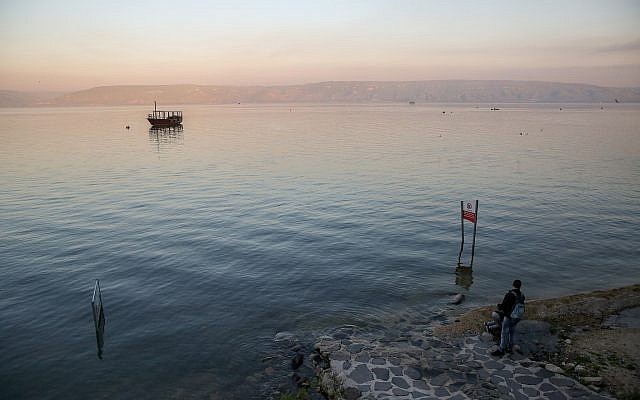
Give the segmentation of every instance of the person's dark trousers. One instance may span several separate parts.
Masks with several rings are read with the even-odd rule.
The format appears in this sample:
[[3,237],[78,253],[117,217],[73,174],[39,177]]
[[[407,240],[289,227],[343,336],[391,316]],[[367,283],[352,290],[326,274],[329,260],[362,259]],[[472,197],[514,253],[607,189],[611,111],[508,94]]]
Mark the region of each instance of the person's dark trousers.
[[513,344],[513,339],[515,327],[517,321],[514,321],[510,318],[505,316],[503,319],[502,326],[501,339],[499,347],[500,351],[511,351]]

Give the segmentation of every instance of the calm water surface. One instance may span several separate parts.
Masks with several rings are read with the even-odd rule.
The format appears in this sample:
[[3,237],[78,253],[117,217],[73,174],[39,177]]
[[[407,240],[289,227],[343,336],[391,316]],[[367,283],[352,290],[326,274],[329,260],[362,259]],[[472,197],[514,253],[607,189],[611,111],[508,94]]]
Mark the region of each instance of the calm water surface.
[[[465,291],[469,305],[496,303],[514,278],[520,278],[530,299],[639,282],[640,106],[578,105],[573,107],[505,105],[493,113],[488,106],[322,106],[182,106],[186,118],[182,133],[152,133],[144,119],[147,108],[2,109],[0,113],[0,396],[13,399],[158,398],[263,398],[266,392],[263,357],[280,352],[273,335],[286,330],[307,339],[345,323],[368,326],[404,316],[427,319],[446,305],[450,293]],[[480,200],[477,248],[472,282],[457,285],[455,271],[460,239],[459,200],[476,198]],[[89,303],[95,278],[101,280],[107,320],[104,357],[98,360]]]

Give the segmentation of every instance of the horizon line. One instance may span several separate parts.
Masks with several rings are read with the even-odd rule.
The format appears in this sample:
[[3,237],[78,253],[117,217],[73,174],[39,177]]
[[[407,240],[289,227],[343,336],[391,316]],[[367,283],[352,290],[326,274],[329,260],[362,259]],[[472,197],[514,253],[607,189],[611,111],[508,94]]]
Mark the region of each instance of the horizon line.
[[544,83],[568,85],[572,85],[589,86],[601,88],[617,88],[640,89],[640,85],[636,86],[606,86],[587,83],[535,80],[498,79],[424,79],[420,80],[337,80],[319,81],[291,84],[257,84],[249,85],[217,84],[185,83],[170,83],[148,84],[124,84],[102,85],[93,86],[81,89],[61,90],[28,90],[6,89],[0,88],[0,91],[6,91],[28,93],[69,93],[85,91],[100,88],[129,87],[152,87],[165,86],[163,87],[178,86],[227,87],[247,88],[252,87],[289,87],[315,85],[329,83],[392,83],[415,82],[512,82],[535,83]]

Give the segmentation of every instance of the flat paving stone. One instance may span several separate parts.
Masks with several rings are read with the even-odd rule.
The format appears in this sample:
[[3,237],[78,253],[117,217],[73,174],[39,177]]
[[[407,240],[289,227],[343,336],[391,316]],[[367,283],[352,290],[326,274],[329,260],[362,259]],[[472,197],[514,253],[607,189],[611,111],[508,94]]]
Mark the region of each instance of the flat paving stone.
[[435,389],[435,395],[438,397],[446,397],[450,396],[450,395],[449,391],[445,388],[441,387],[439,387]]
[[427,390],[431,389],[430,388],[424,380],[416,380],[418,381],[414,381],[413,386],[418,389]]
[[515,379],[518,382],[525,385],[536,385],[540,384],[543,380],[542,378],[535,376],[527,375],[523,375],[521,376],[516,376]]
[[558,389],[557,387],[546,382],[543,382],[538,388],[540,391],[545,392],[557,391]]
[[422,378],[422,372],[418,369],[414,367],[408,367],[404,370],[404,374],[408,377],[415,380],[418,380]]
[[411,393],[406,390],[399,388],[393,388],[392,391],[393,394],[397,396],[403,396],[410,395],[408,394]]
[[430,382],[432,386],[442,386],[450,380],[450,377],[445,373],[442,374],[437,376],[433,378]]
[[545,396],[550,400],[567,400],[567,398],[564,394],[559,391],[557,391],[553,392],[545,393]]
[[363,383],[371,381],[374,377],[372,373],[365,364],[360,364],[349,374],[349,378],[358,383]]
[[404,389],[408,389],[410,386],[408,382],[403,378],[398,376],[391,378],[391,380],[392,384],[396,386]]
[[389,361],[392,365],[396,366],[400,366],[401,364],[401,360],[399,358],[395,357],[389,357]]
[[503,363],[491,360],[484,363],[485,368],[497,370],[503,369],[505,366]]
[[495,371],[494,374],[505,378],[511,378],[513,377],[513,373],[511,371],[505,370],[497,370],[499,371]]
[[513,394],[516,399],[517,400],[529,400],[530,398],[530,397],[526,395],[519,391],[514,391]]
[[542,378],[550,378],[556,376],[556,373],[549,371],[545,369],[541,369],[534,374]]
[[373,372],[377,379],[385,381],[389,379],[389,370],[385,368],[375,367],[377,368],[372,368],[371,371]]
[[386,391],[390,390],[392,388],[392,384],[389,382],[384,382],[376,381],[374,384],[374,390],[383,392]]
[[560,376],[557,376],[549,378],[549,381],[553,384],[560,387],[572,387],[576,386],[576,382],[571,379],[564,377]]

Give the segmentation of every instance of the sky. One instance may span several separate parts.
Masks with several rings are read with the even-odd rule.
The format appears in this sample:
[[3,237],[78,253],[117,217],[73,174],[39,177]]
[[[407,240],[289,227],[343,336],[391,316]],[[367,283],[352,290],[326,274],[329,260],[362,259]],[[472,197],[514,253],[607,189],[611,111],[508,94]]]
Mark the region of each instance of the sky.
[[326,81],[375,80],[506,79],[587,83],[604,86],[640,86],[640,0],[508,0],[502,1],[360,0],[324,1],[246,0],[216,1],[121,0],[99,1],[75,0],[0,0],[0,89],[35,91],[68,91],[108,85],[154,84],[257,85],[297,84]]

